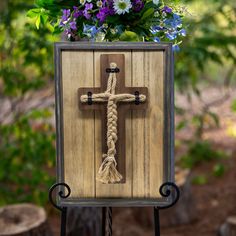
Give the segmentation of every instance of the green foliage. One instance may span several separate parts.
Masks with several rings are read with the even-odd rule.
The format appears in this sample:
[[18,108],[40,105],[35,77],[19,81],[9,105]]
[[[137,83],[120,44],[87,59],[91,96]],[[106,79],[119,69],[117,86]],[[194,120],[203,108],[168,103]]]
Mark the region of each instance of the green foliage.
[[233,100],[232,105],[231,103],[231,107],[232,111],[236,113],[236,100]]
[[193,177],[192,182],[193,184],[198,185],[203,185],[207,184],[208,180],[206,176],[204,175],[200,175]]
[[209,142],[205,141],[196,141],[196,143],[193,139],[193,141],[188,143],[189,147],[187,154],[183,155],[180,162],[183,168],[192,168],[197,165],[206,161],[208,162],[214,160],[218,160],[224,157],[225,157],[225,153],[221,151],[217,150],[214,149]]
[[216,177],[220,177],[224,175],[225,171],[225,166],[223,164],[219,163],[218,163],[214,165],[213,170],[213,175]]
[[38,110],[34,110],[29,113],[19,117],[14,124],[2,125],[0,127],[1,138],[0,143],[0,155],[1,159],[0,172],[0,180],[1,184],[0,193],[0,205],[17,202],[33,201],[38,204],[44,204],[47,200],[47,189],[52,183],[54,178],[50,176],[48,170],[55,165],[55,150],[54,146],[55,134],[54,130],[52,126],[41,121],[42,119],[47,118],[52,115],[46,110],[42,111]]
[[[0,184],[0,205],[17,202],[29,201],[44,205],[47,200],[47,189],[55,179],[50,174],[55,164],[55,135],[54,128],[47,121],[51,113],[47,110],[40,110],[33,108],[25,113],[20,109],[19,105],[26,97],[28,98],[37,90],[48,84],[49,80],[53,77],[53,52],[52,43],[55,38],[51,34],[51,29],[47,26],[37,30],[25,16],[27,10],[33,7],[33,0],[30,0],[25,3],[20,0],[2,0],[0,6],[0,55],[1,59],[0,66],[0,89],[1,99],[6,100],[10,103],[11,122],[2,120],[0,127]],[[32,11],[31,16],[39,14],[39,12]],[[39,20],[43,20],[42,12]]]
[[120,40],[123,41],[140,41],[138,36],[135,32],[129,31],[126,30],[125,32],[120,35]]
[[236,49],[236,34],[235,30],[236,18],[235,1],[231,0],[220,0],[216,2],[214,1],[208,1],[206,6],[206,2],[202,0],[185,1],[185,6],[189,9],[193,9],[189,17],[185,16],[186,24],[189,25],[187,32],[187,36],[183,41],[182,49],[176,56],[176,77],[176,83],[181,92],[189,93],[190,89],[199,95],[200,91],[198,87],[203,77],[205,72],[209,74],[208,66],[212,62],[218,65],[229,64],[235,64],[236,60],[235,47]]

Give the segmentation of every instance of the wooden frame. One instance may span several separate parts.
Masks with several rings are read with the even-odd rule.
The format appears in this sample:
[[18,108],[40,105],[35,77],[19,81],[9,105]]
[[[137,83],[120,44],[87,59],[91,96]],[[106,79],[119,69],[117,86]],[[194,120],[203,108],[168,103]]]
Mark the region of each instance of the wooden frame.
[[[63,142],[64,138],[63,129],[63,118],[62,113],[63,109],[62,86],[61,76],[62,72],[62,60],[61,56],[63,51],[82,50],[110,51],[129,50],[163,51],[164,55],[164,109],[163,152],[163,170],[164,174],[163,179],[163,183],[168,182],[174,182],[174,93],[173,70],[173,61],[172,44],[162,43],[157,44],[157,43],[140,42],[134,43],[123,42],[109,43],[99,43],[77,42],[63,42],[61,43],[55,43],[55,86],[56,94],[55,92],[56,104],[56,121],[57,143],[57,182],[64,182],[64,151]],[[58,198],[59,205],[64,206],[140,206],[167,206],[172,200],[172,196],[165,198],[146,198],[142,199],[138,198],[129,198],[125,199],[117,198],[95,198],[91,199],[87,198],[66,199]]]

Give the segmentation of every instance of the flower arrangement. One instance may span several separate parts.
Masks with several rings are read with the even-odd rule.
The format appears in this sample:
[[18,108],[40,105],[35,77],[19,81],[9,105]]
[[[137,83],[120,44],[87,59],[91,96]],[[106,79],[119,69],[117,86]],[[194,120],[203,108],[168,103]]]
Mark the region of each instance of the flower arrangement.
[[183,15],[183,10],[175,7],[166,5],[163,1],[155,0],[37,0],[37,8],[32,9],[28,12],[28,16],[32,18],[36,18],[36,26],[39,27],[41,23],[50,22],[53,27],[54,33],[63,32],[69,40],[112,41],[136,41],[173,42],[173,48],[178,51],[181,38],[186,35],[186,31],[183,27],[182,21]]

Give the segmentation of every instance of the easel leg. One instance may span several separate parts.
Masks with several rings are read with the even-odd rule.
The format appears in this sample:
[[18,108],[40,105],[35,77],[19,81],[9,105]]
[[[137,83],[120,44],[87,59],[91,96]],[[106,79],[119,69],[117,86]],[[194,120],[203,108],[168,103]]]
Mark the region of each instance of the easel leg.
[[112,208],[110,207],[103,207],[102,212],[102,236],[112,236]]
[[67,207],[63,207],[61,211],[61,236],[66,236],[66,225],[67,221],[66,223],[67,219]]
[[155,232],[155,236],[160,236],[160,224],[159,209],[155,207],[154,208],[154,218]]

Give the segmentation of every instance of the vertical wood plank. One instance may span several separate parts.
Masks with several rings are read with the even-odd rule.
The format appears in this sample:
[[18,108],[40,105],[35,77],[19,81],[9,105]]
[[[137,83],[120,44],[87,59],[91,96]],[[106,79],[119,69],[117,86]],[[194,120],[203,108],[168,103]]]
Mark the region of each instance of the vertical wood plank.
[[[126,138],[126,179],[126,183],[108,184],[103,184],[95,180],[96,182],[96,198],[109,197],[131,197],[132,172],[132,155],[131,150],[132,152],[131,143],[132,138],[131,135],[131,112],[128,112],[126,116],[126,132],[125,130]],[[95,82],[95,87],[100,87],[100,58],[101,54],[125,54],[125,86],[131,86],[131,52],[127,51],[111,51],[113,52],[108,51],[104,52],[96,51],[94,53],[94,60]],[[101,124],[101,117],[99,112],[95,112],[95,161],[96,159],[95,168],[95,172],[97,172],[102,162],[102,157]]]
[[160,186],[163,182],[163,106],[163,80],[164,76],[163,67],[163,52],[153,51],[154,52],[146,51],[132,51],[132,64],[133,62],[132,71],[133,74],[132,81],[133,86],[145,86],[149,88],[148,101],[148,109],[145,111],[133,111],[132,124],[132,132],[133,140],[132,138],[133,160],[133,197],[144,198],[155,198],[160,196],[158,191]]
[[[133,159],[133,197],[141,197],[139,198],[145,197],[145,189],[146,187],[145,182],[146,177],[145,174],[147,166],[145,162],[145,146],[144,148],[145,142],[145,117],[148,111],[132,111],[132,147],[133,153],[132,151]],[[145,86],[144,67],[144,51],[132,51],[132,86]]]
[[65,181],[70,187],[72,192],[70,197],[95,197],[94,172],[94,112],[92,111],[83,112],[78,109],[78,105],[77,88],[87,86],[93,87],[93,51],[64,51],[62,54],[62,77],[63,99],[64,138],[64,175]]
[[149,159],[149,172],[145,175],[149,176],[149,187],[150,185],[149,193],[149,197],[152,198],[159,197],[159,188],[163,181],[163,135],[164,129],[163,125],[164,109],[163,95],[164,93],[163,89],[164,83],[163,84],[164,70],[164,61],[163,52],[147,51],[145,54],[145,58],[148,63],[145,63],[145,74],[149,75],[148,78],[148,84],[150,95],[150,106],[148,110],[148,116],[146,120],[148,124],[146,128],[148,131],[148,139]]

